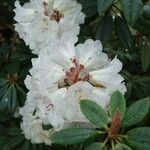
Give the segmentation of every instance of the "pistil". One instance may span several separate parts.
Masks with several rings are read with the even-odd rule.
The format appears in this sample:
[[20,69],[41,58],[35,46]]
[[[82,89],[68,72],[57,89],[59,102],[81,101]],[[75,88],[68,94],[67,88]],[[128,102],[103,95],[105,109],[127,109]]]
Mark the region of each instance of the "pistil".
[[44,2],[43,3],[44,9],[44,13],[46,16],[50,16],[50,20],[53,20],[51,21],[56,20],[54,21],[59,22],[61,18],[65,17],[64,16],[64,15],[60,13],[57,9],[53,9],[51,15],[49,15],[48,7],[48,3]]
[[84,68],[84,65],[78,63],[76,59],[73,59],[72,61],[74,65],[74,67],[71,67],[69,71],[66,71],[66,77],[64,81],[66,84],[70,85],[74,84],[79,81],[88,81],[89,79],[89,75],[82,77],[80,77],[81,70],[82,72]]

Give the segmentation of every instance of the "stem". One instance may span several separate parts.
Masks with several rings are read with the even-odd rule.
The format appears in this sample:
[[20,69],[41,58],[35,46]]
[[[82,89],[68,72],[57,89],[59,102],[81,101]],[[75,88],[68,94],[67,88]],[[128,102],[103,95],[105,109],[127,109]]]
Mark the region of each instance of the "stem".
[[105,146],[109,139],[109,135],[102,144],[102,146]]
[[120,137],[116,138],[120,141],[122,141],[122,138]]
[[112,140],[111,140],[112,150],[116,150],[115,149],[114,141]]
[[119,135],[120,138],[127,138],[127,135]]
[[99,134],[104,134],[108,132],[105,131],[98,131]]

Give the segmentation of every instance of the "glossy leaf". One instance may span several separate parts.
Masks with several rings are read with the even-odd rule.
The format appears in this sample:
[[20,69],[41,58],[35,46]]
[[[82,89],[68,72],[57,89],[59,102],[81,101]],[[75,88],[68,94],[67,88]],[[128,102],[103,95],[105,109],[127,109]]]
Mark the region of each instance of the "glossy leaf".
[[10,85],[7,89],[4,94],[1,98],[0,103],[0,108],[1,106],[0,110],[3,111],[9,111],[10,113],[14,113],[16,108],[17,100],[17,95],[15,87],[12,85]]
[[142,43],[141,48],[141,57],[142,67],[145,72],[148,68],[150,64],[150,43],[147,41],[146,41]]
[[150,104],[149,98],[145,98],[145,99],[140,100],[134,103],[130,106],[128,107],[124,117],[122,121],[122,125],[125,127],[134,125],[138,123],[143,120],[147,113],[149,112]]
[[105,16],[99,21],[97,26],[95,35],[95,39],[100,40],[102,42],[103,46],[105,46],[110,38],[111,34],[112,34],[113,26],[113,20],[111,15],[107,15]]
[[114,0],[97,0],[97,2],[98,10],[99,14],[102,14],[113,4]]
[[109,112],[112,119],[116,111],[119,111],[121,114],[121,118],[123,118],[126,108],[126,102],[124,96],[120,93],[122,92],[117,91],[113,93],[110,100],[109,107]]
[[121,0],[122,7],[123,11],[123,13],[128,23],[132,26],[138,18],[142,7],[142,2],[139,0]]
[[16,83],[15,82],[11,82],[10,80],[6,78],[7,79],[3,78],[0,78],[0,113],[1,111],[0,115],[0,119],[4,120],[14,115],[14,113],[18,104],[21,106],[23,106],[26,96],[24,90]]
[[87,119],[95,125],[99,127],[105,127],[106,129],[108,122],[108,117],[106,113],[101,106],[100,106],[96,103],[90,100],[82,100],[80,103],[80,107],[82,112]]
[[133,94],[135,95],[137,99],[140,99],[144,97],[148,97],[150,92],[150,87],[149,89],[150,81],[150,77],[148,76],[137,76],[133,78],[132,76],[133,79],[132,80],[133,85],[132,86],[133,90]]
[[150,16],[149,11],[147,12],[143,12],[143,14],[139,16],[133,27],[135,29],[146,34],[150,34],[150,29],[149,31],[150,24],[150,20],[148,16]]
[[102,146],[102,143],[97,143],[99,142],[95,143],[94,143],[85,148],[85,150],[106,150],[106,148],[103,144]]
[[133,147],[137,150],[149,150],[150,148],[150,128],[148,127],[140,127],[142,128],[137,128],[130,130],[127,134],[127,142]]
[[82,3],[82,12],[85,13],[86,17],[87,18],[91,17],[97,14],[98,13],[97,8],[97,0],[77,0],[81,5]]
[[148,20],[150,19],[150,6],[149,5],[145,5],[142,10],[142,16]]
[[130,147],[124,144],[118,143],[120,144],[116,144],[115,150],[132,150]]
[[120,40],[125,49],[127,49],[131,51],[132,49],[133,44],[132,37],[130,30],[128,26],[123,19],[120,19],[122,18],[118,16],[116,17],[115,18],[115,30],[119,40]]
[[9,142],[10,148],[14,148],[20,144],[25,141],[25,140],[24,136],[20,135],[21,136],[17,136],[10,141]]
[[83,142],[91,136],[96,133],[96,130],[87,128],[70,128],[68,129],[62,130],[51,135],[50,134],[50,139],[53,143],[65,145],[66,144],[70,145],[79,143]]

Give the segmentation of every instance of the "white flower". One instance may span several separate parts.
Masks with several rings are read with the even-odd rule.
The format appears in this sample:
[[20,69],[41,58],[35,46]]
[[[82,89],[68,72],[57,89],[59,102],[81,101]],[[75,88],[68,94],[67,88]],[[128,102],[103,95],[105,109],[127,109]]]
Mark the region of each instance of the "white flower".
[[19,4],[19,0],[15,2],[16,9],[13,10],[16,14],[14,18],[18,23],[15,24],[15,29],[19,34],[19,35],[25,42],[33,51],[33,53],[38,54],[39,50],[40,49],[44,46],[49,44],[50,42],[54,42],[56,38],[57,39],[61,37],[63,33],[74,34],[78,35],[79,31],[79,24],[83,23],[85,15],[81,12],[82,6],[74,0],[31,0],[30,2],[26,3],[22,6]]
[[[68,126],[73,125],[77,125],[89,123],[87,119],[82,115],[79,104],[81,99],[89,99],[95,101],[105,109],[106,109],[108,103],[111,95],[115,90],[120,90],[124,95],[126,88],[123,82],[123,78],[119,73],[122,68],[122,63],[115,57],[111,62],[106,54],[102,52],[102,46],[100,41],[87,40],[84,44],[74,45],[77,41],[77,37],[72,35],[64,34],[60,40],[56,40],[55,43],[51,43],[51,46],[47,47],[40,52],[38,58],[32,59],[33,68],[30,71],[31,76],[27,76],[25,83],[30,92],[28,93],[27,103],[34,101],[35,106],[33,111],[32,105],[26,106],[27,104],[24,107],[23,109],[27,109],[26,107],[31,107],[33,113],[35,110],[35,116],[39,118],[40,122],[39,128],[41,128],[41,123],[46,124],[51,124],[53,127],[53,131],[57,131]],[[35,142],[34,135],[30,134],[30,139]],[[26,124],[27,121],[24,119],[22,124]],[[21,127],[24,131],[29,129]],[[25,119],[26,118],[24,113],[21,113]],[[39,131],[43,134],[44,131],[41,129]],[[37,131],[33,134],[39,134]],[[23,132],[27,135],[26,131]],[[43,142],[41,138],[41,143]]]
[[26,139],[31,140],[32,143],[44,143],[50,145],[52,141],[48,140],[49,133],[49,129],[48,131],[43,130],[42,125],[43,125],[42,120],[35,115],[35,111],[36,107],[37,104],[35,100],[37,96],[37,94],[32,92],[32,94],[30,93],[29,92],[27,98],[30,100],[26,101],[26,102],[23,108],[20,109],[20,113],[23,117],[23,122],[21,124],[21,129],[22,129],[24,134],[26,138]]

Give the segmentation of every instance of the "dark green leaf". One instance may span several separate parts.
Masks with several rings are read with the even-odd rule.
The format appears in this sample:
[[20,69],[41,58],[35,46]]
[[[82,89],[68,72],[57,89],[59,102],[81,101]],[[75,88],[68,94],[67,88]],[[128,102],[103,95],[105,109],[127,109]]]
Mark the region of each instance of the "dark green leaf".
[[22,133],[21,129],[19,128],[14,128],[16,127],[7,129],[8,133],[8,135],[12,135],[15,136],[23,134]]
[[0,79],[0,88],[4,86],[8,83],[8,80],[1,78]]
[[140,99],[144,97],[148,97],[150,92],[150,87],[149,89],[150,81],[150,77],[148,76],[137,76],[133,79],[132,84],[133,82],[132,89],[133,87],[133,91],[134,97],[135,95],[137,99]]
[[93,16],[97,14],[98,13],[97,8],[97,0],[77,0],[78,2],[82,4],[82,12],[85,13],[86,17],[88,18]]
[[[14,85],[9,85],[9,87],[6,86],[2,88],[6,90],[3,92],[3,95],[1,95],[0,104],[0,111],[4,113],[10,112],[8,113],[12,114],[11,113],[13,114],[15,112],[17,103],[17,93],[15,88]],[[0,90],[2,90],[1,88]]]
[[106,150],[106,147],[100,143],[94,143],[85,148],[85,150]]
[[96,103],[90,100],[82,100],[80,103],[80,107],[82,112],[88,120],[94,124],[99,127],[102,127],[107,128],[108,121],[108,117],[106,112],[103,109],[103,108]]
[[43,131],[44,130],[48,130],[52,128],[52,125],[49,124],[47,125],[42,124]]
[[96,133],[96,130],[92,129],[84,128],[68,128],[70,129],[66,129],[55,133],[50,136],[50,140],[51,139],[53,143],[60,144],[64,144],[62,145],[69,144],[67,145],[74,144],[75,144],[83,142],[91,136]]
[[150,6],[149,5],[145,5],[142,10],[143,14],[142,12],[142,16],[148,20],[150,19]]
[[150,148],[150,128],[148,127],[140,127],[142,128],[137,128],[130,130],[127,134],[127,142],[133,147],[137,150],[149,150]]
[[96,29],[95,39],[100,40],[102,42],[103,46],[105,46],[110,38],[111,34],[112,34],[113,26],[113,20],[111,15],[106,15],[108,16],[104,16],[99,22]]
[[20,63],[17,61],[15,61],[11,63],[7,65],[6,65],[4,69],[8,72],[6,73],[12,74],[10,75],[18,74],[18,73],[20,69]]
[[133,27],[135,29],[141,32],[144,32],[146,34],[150,34],[150,29],[149,31],[150,24],[150,20],[146,18],[144,17],[146,16],[141,16],[143,15],[139,16],[138,20],[136,21]]
[[26,99],[26,94],[24,90],[18,85],[16,85],[17,94],[18,98],[18,102],[19,106],[23,107],[24,103]]
[[121,114],[121,118],[123,118],[126,108],[126,102],[124,96],[118,91],[117,91],[113,93],[110,100],[109,107],[109,112],[112,119],[116,111],[119,111]]
[[17,136],[10,141],[9,144],[11,148],[14,148],[20,144],[26,139],[21,135],[22,136]]
[[128,23],[132,26],[135,22],[139,16],[142,6],[142,2],[139,0],[121,0],[123,12],[126,19]]
[[97,2],[98,10],[99,14],[103,13],[113,4],[114,0],[97,0]]
[[140,100],[134,103],[130,106],[129,105],[129,109],[128,107],[124,117],[122,121],[122,125],[126,127],[127,126],[131,126],[136,124],[143,120],[146,115],[147,114],[149,110],[150,104],[149,98],[145,98],[145,99]]
[[121,19],[122,18],[118,16],[116,17],[115,18],[115,30],[118,37],[124,47],[125,48],[129,50],[131,50],[133,45],[132,36],[129,28],[125,22]]
[[141,48],[141,55],[142,67],[145,72],[148,68],[150,64],[150,44],[147,40],[147,43],[146,41],[142,43]]
[[116,144],[115,150],[132,150],[130,147],[124,144],[118,143],[120,144]]

